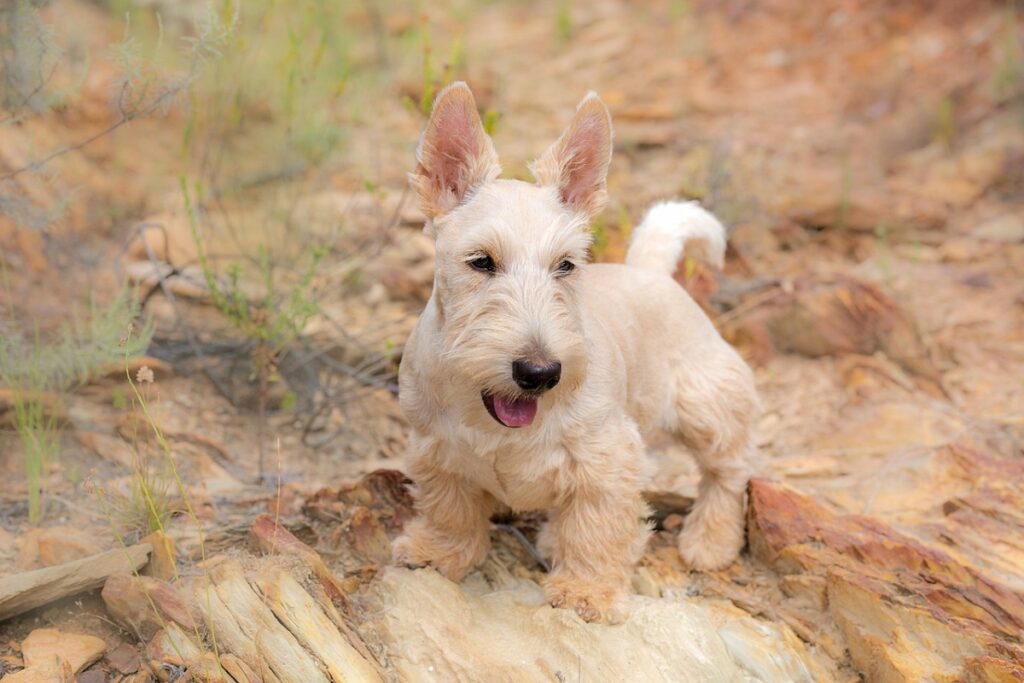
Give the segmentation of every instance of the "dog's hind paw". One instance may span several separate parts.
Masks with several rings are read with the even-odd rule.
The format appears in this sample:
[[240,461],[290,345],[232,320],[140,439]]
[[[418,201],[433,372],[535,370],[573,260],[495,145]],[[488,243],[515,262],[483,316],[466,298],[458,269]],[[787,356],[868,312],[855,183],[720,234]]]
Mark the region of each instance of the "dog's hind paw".
[[681,558],[691,568],[704,571],[713,571],[726,568],[736,560],[744,544],[743,527],[724,526],[719,534],[711,534],[699,525],[685,526],[679,536],[678,545]]

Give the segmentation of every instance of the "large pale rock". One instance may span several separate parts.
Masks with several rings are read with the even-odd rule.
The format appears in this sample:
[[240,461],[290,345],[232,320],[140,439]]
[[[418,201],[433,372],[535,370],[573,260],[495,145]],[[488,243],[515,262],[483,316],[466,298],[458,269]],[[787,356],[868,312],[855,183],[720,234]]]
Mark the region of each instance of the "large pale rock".
[[631,617],[623,624],[614,626],[586,624],[571,611],[549,607],[538,584],[528,581],[513,582],[501,590],[478,592],[461,588],[432,570],[387,569],[375,589],[381,602],[380,613],[372,616],[365,628],[380,629],[386,643],[388,657],[402,681],[547,681],[558,680],[623,681],[815,681],[798,640],[785,641],[771,625],[762,630],[753,619],[727,616],[689,602],[635,596],[631,600]]

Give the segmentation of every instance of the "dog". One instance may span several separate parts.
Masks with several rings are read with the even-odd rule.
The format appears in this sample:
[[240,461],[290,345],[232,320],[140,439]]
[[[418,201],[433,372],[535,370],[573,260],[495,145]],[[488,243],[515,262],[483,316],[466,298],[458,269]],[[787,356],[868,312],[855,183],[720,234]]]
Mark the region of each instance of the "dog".
[[590,264],[590,222],[606,203],[606,177],[613,152],[610,112],[595,93],[584,97],[564,134],[530,167],[537,183],[501,179],[497,153],[481,122],[471,90],[461,82],[440,91],[418,147],[411,182],[427,218],[424,230],[436,240],[436,267],[432,294],[404,349],[399,371],[399,401],[411,428],[406,467],[416,484],[417,515],[393,543],[396,564],[413,567],[431,565],[456,582],[485,559],[489,549],[490,516],[497,510],[546,510],[549,517],[536,546],[552,563],[543,587],[552,606],[573,609],[586,621],[621,621],[632,572],[651,532],[642,491],[648,476],[643,435],[654,429],[671,433],[694,454],[701,473],[698,494],[678,539],[681,556],[692,568],[721,569],[735,560],[744,543],[745,493],[756,451],[751,431],[760,407],[752,372],[672,275],[685,249],[720,267],[724,259],[725,231],[716,218],[693,202],[655,204],[633,234],[625,264]]

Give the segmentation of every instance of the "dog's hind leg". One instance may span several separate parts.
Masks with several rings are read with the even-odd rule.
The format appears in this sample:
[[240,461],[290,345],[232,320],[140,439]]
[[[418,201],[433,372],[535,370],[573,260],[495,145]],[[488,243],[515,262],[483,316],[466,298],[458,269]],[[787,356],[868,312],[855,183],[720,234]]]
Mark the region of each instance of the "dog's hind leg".
[[408,460],[409,473],[417,485],[416,506],[419,516],[407,524],[403,534],[395,540],[393,548],[396,564],[411,566],[432,565],[453,581],[457,581],[483,561],[490,547],[489,520],[495,505],[494,499],[490,494],[463,478],[440,467],[438,454],[443,445],[433,438],[413,435]]
[[753,425],[758,415],[759,403],[750,370],[731,348],[702,359],[700,363],[681,368],[675,401],[675,431],[694,454],[701,473],[697,497],[678,540],[681,557],[692,567],[705,570],[721,569],[735,560],[744,544],[745,504],[746,487],[755,465],[756,448],[753,439]]

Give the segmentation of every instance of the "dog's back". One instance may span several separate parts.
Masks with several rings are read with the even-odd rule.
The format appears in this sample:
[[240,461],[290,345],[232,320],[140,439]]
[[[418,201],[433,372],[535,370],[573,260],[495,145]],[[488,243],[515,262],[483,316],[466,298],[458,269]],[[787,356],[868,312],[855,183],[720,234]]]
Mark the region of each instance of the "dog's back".
[[654,204],[633,233],[625,264],[593,264],[587,267],[580,284],[581,310],[594,319],[596,329],[592,342],[600,344],[603,337],[616,347],[616,353],[590,352],[591,358],[615,356],[620,361],[598,369],[614,375],[611,381],[621,383],[625,390],[625,404],[633,418],[644,431],[656,428],[677,429],[677,393],[688,389],[680,380],[693,375],[688,368],[727,365],[737,367],[739,372],[746,372],[746,366],[732,348],[717,335],[711,322],[689,295],[672,277],[683,254],[692,255],[712,265],[722,265],[725,248],[725,230],[715,217],[694,202],[671,201]]

